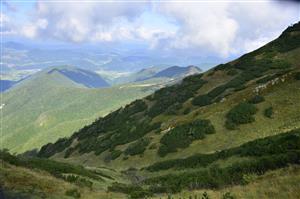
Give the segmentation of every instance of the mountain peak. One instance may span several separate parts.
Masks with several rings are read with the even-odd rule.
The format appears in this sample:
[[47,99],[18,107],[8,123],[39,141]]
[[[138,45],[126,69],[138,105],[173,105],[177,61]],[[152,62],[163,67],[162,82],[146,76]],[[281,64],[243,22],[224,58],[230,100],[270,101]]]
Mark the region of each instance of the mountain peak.
[[109,85],[101,76],[94,72],[83,69],[78,68],[70,66],[61,66],[57,67],[50,67],[52,68],[47,70],[47,74],[51,74],[55,72],[57,72],[71,80],[86,87],[91,88],[95,88],[108,87]]

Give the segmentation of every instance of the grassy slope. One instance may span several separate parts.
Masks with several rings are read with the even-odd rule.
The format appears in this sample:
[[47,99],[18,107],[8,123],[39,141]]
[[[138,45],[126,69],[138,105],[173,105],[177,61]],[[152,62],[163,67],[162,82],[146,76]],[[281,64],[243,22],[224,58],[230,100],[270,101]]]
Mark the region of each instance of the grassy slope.
[[[264,96],[265,101],[257,105],[258,111],[255,115],[255,122],[243,125],[234,131],[226,129],[224,125],[227,112],[234,106],[242,101],[250,98],[255,95],[254,90],[258,85],[255,81],[262,77],[278,73],[281,69],[277,69],[269,68],[265,71],[259,73],[259,77],[255,75],[251,80],[245,83],[246,89],[239,91],[232,91],[230,95],[225,97],[223,102],[215,102],[204,107],[194,106],[191,102],[193,97],[182,103],[183,107],[175,114],[169,115],[164,113],[160,113],[156,116],[152,116],[147,113],[152,108],[154,103],[158,104],[167,99],[171,100],[170,91],[162,90],[162,97],[158,96],[154,101],[150,101],[149,97],[144,100],[148,107],[145,111],[138,113],[136,118],[133,117],[134,124],[138,123],[141,119],[150,117],[152,123],[161,121],[160,134],[156,134],[152,131],[148,132],[143,136],[151,138],[151,144],[156,144],[158,148],[160,139],[166,132],[165,129],[198,119],[210,119],[216,130],[216,134],[208,135],[205,139],[194,141],[188,148],[180,149],[175,153],[169,153],[166,157],[162,158],[157,155],[157,149],[147,150],[140,156],[130,156],[124,160],[124,154],[115,160],[110,162],[104,161],[106,156],[111,152],[107,150],[96,157],[92,152],[79,154],[76,150],[69,158],[63,159],[64,152],[56,154],[53,158],[59,159],[63,161],[74,162],[82,164],[95,166],[100,164],[104,164],[117,169],[126,169],[130,167],[135,167],[140,168],[158,161],[182,157],[186,157],[195,153],[211,153],[215,151],[233,147],[255,139],[276,134],[300,127],[300,104],[299,102],[300,94],[299,90],[300,82],[293,78],[294,73],[300,70],[299,60],[298,56],[300,52],[299,43],[299,24],[293,28],[297,31],[289,34],[288,30],[277,40],[256,51],[231,62],[225,65],[225,69],[212,69],[203,75],[197,77],[207,81],[197,92],[197,94],[204,94],[221,85],[228,82],[236,77],[248,68],[255,68],[255,70],[271,65],[267,60],[271,59],[274,63],[278,60],[283,60],[290,63],[291,68],[291,72],[286,75],[281,77],[285,81],[280,81],[274,85],[270,84],[267,89],[264,89],[260,94]],[[264,109],[272,105],[274,109],[274,117],[270,119],[263,116]],[[117,144],[113,149],[124,151],[130,143]],[[234,76],[228,74],[230,67],[234,67],[239,73]],[[292,37],[296,37],[292,43],[297,44],[291,49],[285,47],[291,44]],[[192,111],[188,114],[183,114],[183,111],[189,107]],[[277,47],[278,43],[284,46],[284,51]],[[185,90],[176,90],[177,93],[184,93]],[[229,93],[231,89],[227,89],[224,94]],[[254,61],[249,63],[249,58]],[[94,128],[99,128],[96,123]],[[136,162],[141,162],[137,166]],[[243,69],[239,63],[242,63]],[[126,124],[119,124],[121,125],[126,126]],[[85,130],[80,133],[84,134]],[[93,137],[88,135],[87,138]],[[248,73],[254,72],[250,70]],[[127,119],[122,123],[126,123]],[[114,139],[110,136],[110,140]]]
[[103,189],[112,183],[108,180],[101,182],[97,181],[93,181],[93,188],[91,189],[87,187],[81,186],[71,183],[65,181],[57,178],[44,171],[38,170],[37,169],[33,170],[21,167],[14,166],[4,162],[0,162],[1,163],[0,170],[0,182],[4,191],[11,192],[15,194],[25,194],[25,196],[29,196],[31,198],[42,198],[62,199],[73,198],[66,195],[65,193],[67,190],[76,189],[80,192],[81,198],[92,199],[96,198],[111,199],[115,198],[116,199],[126,197],[122,194],[116,193],[108,193]]
[[[223,103],[217,103],[201,108],[192,107],[190,102],[185,103],[184,108],[191,107],[193,111],[187,115],[169,116],[162,115],[154,119],[157,121],[163,121],[164,128],[200,118],[210,119],[216,129],[216,133],[208,136],[202,140],[194,141],[188,148],[180,150],[176,153],[169,153],[166,157],[162,158],[157,155],[157,150],[146,150],[142,156],[130,156],[127,160],[123,160],[123,154],[117,159],[109,163],[103,160],[108,153],[107,151],[96,157],[93,153],[79,155],[76,153],[68,159],[63,159],[61,154],[53,156],[62,161],[74,162],[93,166],[105,164],[116,169],[126,169],[130,167],[135,167],[140,168],[158,161],[169,159],[186,157],[196,153],[211,153],[215,151],[233,147],[255,139],[272,135],[292,129],[300,127],[300,105],[299,101],[300,97],[300,81],[291,80],[282,82],[263,92],[265,101],[257,105],[259,111],[255,116],[256,120],[254,123],[246,124],[239,127],[239,129],[233,131],[229,130],[224,127],[225,120],[225,116],[228,110],[240,101],[248,98],[252,95],[255,84],[251,85],[246,89],[228,97]],[[274,107],[274,119],[266,118],[263,114],[264,109],[271,105]],[[151,143],[155,143],[159,146],[159,141],[163,134],[148,133],[146,136],[152,139]],[[125,150],[128,144],[116,146],[116,149]],[[230,78],[223,74],[225,80]],[[216,74],[219,80],[220,74]],[[204,86],[199,92],[203,89],[208,89]],[[137,166],[136,162],[140,162]]]
[[[14,191],[14,193],[25,193],[35,198],[41,198],[42,195],[45,198],[61,199],[62,198],[72,198],[65,195],[66,190],[76,189],[81,193],[81,198],[92,199],[96,198],[111,199],[119,199],[128,197],[120,193],[107,192],[102,188],[111,183],[107,182],[100,184],[94,181],[93,189],[91,189],[67,182],[52,176],[46,172],[38,170],[32,170],[21,167],[17,167],[6,163],[1,162],[0,173],[0,182],[3,186],[4,190]],[[173,199],[185,198],[189,198],[189,196],[201,198],[202,194],[206,191],[211,199],[220,199],[224,193],[229,192],[237,198],[270,198],[279,199],[281,198],[292,199],[300,197],[300,188],[299,184],[300,178],[300,170],[299,166],[292,166],[290,167],[268,172],[261,176],[252,176],[251,181],[249,184],[242,186],[233,186],[217,190],[203,190],[191,191],[185,190],[180,193],[171,195]],[[157,199],[167,199],[167,194],[161,194],[150,198]]]
[[[140,168],[163,160],[186,157],[198,153],[211,153],[220,150],[234,147],[255,139],[286,132],[291,129],[300,128],[300,89],[300,81],[295,80],[293,77],[296,72],[300,71],[299,58],[300,47],[290,51],[277,53],[274,59],[281,58],[290,62],[292,66],[292,73],[284,77],[284,81],[279,81],[279,83],[269,86],[260,94],[264,96],[265,101],[256,105],[258,111],[255,115],[256,122],[239,126],[235,131],[229,130],[224,127],[226,113],[234,106],[242,101],[250,98],[256,94],[252,91],[259,85],[254,82],[258,79],[257,77],[246,83],[247,88],[243,90],[235,92],[228,96],[224,102],[217,102],[204,107],[193,106],[190,99],[184,102],[182,108],[174,115],[160,114],[152,118],[152,123],[157,122],[162,122],[160,134],[156,134],[152,131],[147,132],[144,136],[151,138],[151,143],[143,155],[130,156],[125,159],[123,154],[115,160],[109,162],[105,161],[105,157],[111,152],[108,149],[97,156],[92,152],[80,154],[77,150],[68,158],[64,159],[64,152],[55,154],[52,158],[57,160],[96,167],[105,165],[118,171],[126,170],[131,167]],[[221,194],[229,190],[235,195],[241,198],[298,198],[299,194],[299,167],[292,167],[270,172],[262,176],[251,178],[251,182],[244,186],[233,186],[226,188],[207,192],[214,198],[220,198]],[[203,139],[195,141],[187,148],[181,149],[174,153],[169,153],[166,157],[162,158],[157,155],[157,149],[149,149],[150,145],[155,144],[159,147],[160,138],[166,133],[164,130],[180,124],[192,121],[199,118],[206,119],[210,119],[216,130],[216,134],[208,135]],[[213,73],[214,69],[213,69],[200,78],[210,81],[197,91],[198,94],[204,94],[216,87],[234,78],[227,74],[227,69],[223,70],[219,70]],[[164,174],[185,172],[190,170],[189,169],[182,171],[170,170],[151,173],[141,170],[137,170],[137,177],[143,178],[147,177],[160,176]],[[249,158],[233,157],[223,160],[218,160],[217,163],[221,166],[229,166]],[[87,128],[82,130],[82,135],[87,136],[91,136],[93,139],[105,136],[96,131],[91,131]],[[275,111],[272,119],[266,118],[263,114],[263,110],[272,105]],[[124,151],[131,142],[124,144],[118,145],[112,150],[120,150]],[[139,112],[133,115],[138,119],[133,121],[138,122],[141,118],[145,118],[145,112]],[[184,191],[177,195],[178,198],[182,196],[187,197],[191,195],[190,191]],[[91,127],[101,128],[103,124],[103,120],[100,120]],[[149,108],[154,102],[146,98],[146,102]],[[186,108],[192,108],[189,114],[182,114]],[[271,75],[278,71],[270,70],[265,75]],[[75,139],[71,147],[75,146],[79,141]],[[127,112],[122,109],[117,115]],[[263,54],[255,55],[255,59]],[[192,194],[200,193],[195,190]],[[274,182],[270,188],[270,181]],[[58,147],[61,145],[52,145]],[[136,176],[127,176],[131,178]],[[200,170],[204,168],[196,168]]]
[[[300,198],[300,170],[299,166],[291,166],[291,167],[268,172],[262,176],[253,176],[253,178],[249,184],[242,186],[234,186],[218,190],[204,190],[190,191],[186,190],[178,194],[171,195],[173,199],[185,198],[189,198],[190,196],[195,197],[195,194],[199,199],[205,191],[206,191],[211,199],[220,199],[226,192],[230,192],[233,197],[238,198],[246,198],[250,199],[263,198],[282,199],[281,198],[291,199]],[[167,199],[168,195],[159,195],[152,198],[154,199]]]
[[119,107],[128,103],[137,98],[140,98],[152,92],[151,88],[128,86],[99,89],[88,89],[72,82],[57,73],[49,74],[41,73],[28,80],[23,82],[15,88],[8,92],[3,94],[3,102],[5,105],[3,109],[3,118],[1,118],[3,126],[3,143],[2,147],[7,148],[14,152],[22,152],[29,149],[37,148],[50,141],[54,141],[61,137],[69,136],[73,132],[81,127],[90,123],[100,116],[102,116]]

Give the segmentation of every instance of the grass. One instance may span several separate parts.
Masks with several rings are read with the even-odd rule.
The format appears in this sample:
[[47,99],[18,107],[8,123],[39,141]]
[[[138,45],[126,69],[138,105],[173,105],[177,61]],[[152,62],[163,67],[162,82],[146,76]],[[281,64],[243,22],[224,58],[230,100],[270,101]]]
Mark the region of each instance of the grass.
[[25,196],[29,196],[35,198],[43,198],[64,199],[73,198],[69,197],[65,194],[67,190],[71,190],[74,189],[78,190],[81,195],[81,198],[94,199],[98,198],[109,199],[122,199],[127,197],[123,194],[115,193],[107,193],[103,188],[103,184],[98,184],[94,182],[92,190],[86,187],[78,186],[54,177],[46,172],[38,170],[32,170],[20,167],[13,166],[4,162],[1,162],[0,171],[0,182],[3,187],[4,191],[9,191],[15,194],[25,194]]
[[[106,192],[103,188],[101,184],[94,184],[92,190],[86,187],[79,187],[76,185],[56,178],[48,174],[49,173],[36,170],[32,170],[20,167],[17,167],[1,162],[0,173],[0,180],[5,190],[14,190],[14,192],[25,193],[34,197],[32,198],[39,198],[42,196],[49,198],[59,199],[70,198],[65,195],[65,190],[77,189],[80,193],[82,198],[92,199],[96,198],[111,199],[124,199],[128,197],[120,193]],[[229,192],[237,198],[249,199],[266,198],[282,199],[280,198],[292,199],[300,197],[300,166],[290,166],[290,167],[268,172],[261,176],[252,176],[249,184],[229,187],[218,190],[199,190],[193,191],[185,190],[177,194],[172,195],[172,198],[177,199],[187,199],[191,196],[197,195],[199,198],[206,191],[211,199],[220,199],[224,193]],[[161,195],[156,195],[149,198],[156,199],[168,199],[166,194]],[[102,169],[103,170],[110,170],[108,169]]]
[[[226,188],[219,190],[203,190],[191,191],[185,190],[180,193],[172,195],[172,198],[177,199],[188,199],[191,195],[193,198],[196,194],[199,198],[206,191],[211,199],[221,199],[226,192],[230,192],[235,198],[240,199],[240,198],[245,199],[270,198],[275,199],[279,199],[283,198],[288,199],[294,199],[300,197],[300,166],[290,166],[290,167],[273,171],[268,172],[261,176],[252,176],[252,180],[249,184],[242,186],[234,186]],[[152,199],[167,199],[167,195],[156,195],[158,196],[152,197]]]
[[[151,150],[147,149],[142,156],[130,156],[127,160],[123,160],[123,154],[115,160],[108,163],[104,161],[106,152],[96,157],[93,153],[77,155],[64,160],[62,154],[57,154],[52,158],[65,161],[94,166],[99,165],[105,165],[118,170],[123,170],[132,167],[141,168],[159,161],[178,158],[184,158],[196,153],[212,153],[216,151],[238,146],[246,142],[287,131],[296,128],[300,128],[300,104],[298,99],[300,99],[300,91],[299,93],[300,82],[291,80],[274,86],[263,94],[265,101],[257,105],[258,111],[255,116],[255,122],[241,125],[238,129],[233,131],[228,130],[224,127],[227,111],[242,99],[248,99],[248,96],[253,96],[252,91],[256,85],[253,85],[246,89],[228,97],[226,101],[214,104],[204,108],[196,109],[192,108],[192,112],[186,115],[164,116],[163,114],[154,121],[164,121],[162,129],[166,129],[170,126],[177,125],[191,121],[197,118],[205,119],[209,119],[216,129],[216,134],[207,135],[205,139],[193,141],[188,148],[180,149],[175,153],[169,153],[166,157],[162,158],[157,155],[157,149]],[[147,135],[151,140],[149,146],[153,143],[159,143],[160,139],[165,133],[155,134],[154,132]],[[274,109],[273,119],[269,119],[264,116],[264,110],[271,105]],[[117,150],[125,150],[128,144],[116,146]],[[185,107],[190,106],[187,103]],[[139,162],[138,166],[135,162]]]
[[22,83],[15,88],[8,92],[3,94],[3,117],[0,118],[3,122],[3,135],[2,139],[4,144],[0,147],[8,148],[13,152],[23,152],[27,150],[40,147],[49,142],[53,142],[59,138],[69,136],[75,131],[92,122],[97,118],[106,114],[128,103],[137,98],[140,98],[152,92],[151,88],[147,87],[131,87],[127,86],[106,88],[102,89],[86,89],[72,83],[59,74],[50,74],[40,73],[39,75]]

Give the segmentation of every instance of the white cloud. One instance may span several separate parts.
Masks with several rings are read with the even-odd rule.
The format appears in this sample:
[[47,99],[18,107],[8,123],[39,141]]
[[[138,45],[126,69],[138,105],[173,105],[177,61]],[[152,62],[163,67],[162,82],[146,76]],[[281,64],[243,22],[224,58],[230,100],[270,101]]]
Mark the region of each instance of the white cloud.
[[216,53],[225,57],[232,53],[240,53],[261,45],[263,40],[265,42],[275,38],[289,23],[294,22],[299,18],[299,7],[284,6],[268,1],[235,3],[237,2],[206,2],[174,2],[158,3],[157,8],[158,12],[167,15],[171,20],[175,20],[179,27],[179,31],[174,37],[169,39],[169,47],[181,49],[197,48],[202,51],[198,53]]
[[62,40],[66,40],[74,42],[82,42],[90,40],[111,41],[115,38],[120,38],[125,35],[124,39],[128,38],[128,31],[123,28],[123,23],[128,24],[133,22],[145,9],[147,5],[146,3],[136,3],[116,2],[112,1],[108,2],[93,2],[89,1],[85,2],[48,2],[38,1],[36,15],[36,19],[42,18],[46,18],[49,24],[48,31],[41,31],[38,33],[42,36],[47,36]]
[[15,30],[14,24],[12,22],[11,18],[3,13],[0,13],[0,27],[1,31],[0,34],[5,35],[11,35],[16,33]]
[[[21,24],[14,24],[7,15],[1,14],[1,19],[5,27],[6,33],[18,34],[32,39],[39,38],[48,38],[65,41],[74,42],[85,42],[89,41],[94,42],[143,42],[149,45],[150,48],[174,50],[184,51],[182,52],[192,51],[201,55],[216,55],[225,57],[235,54],[240,54],[254,49],[275,38],[288,25],[299,20],[299,7],[288,4],[284,5],[268,1],[242,2],[238,3],[234,2],[210,2],[206,1],[198,2],[180,2],[176,1],[160,2],[116,2],[112,1],[98,2],[91,1],[81,2],[64,1],[64,2],[53,1],[53,2],[41,0],[37,2],[34,12],[30,15],[30,19],[22,21]],[[142,15],[147,12],[156,15],[157,19],[142,19]],[[177,28],[169,28],[174,25]]]

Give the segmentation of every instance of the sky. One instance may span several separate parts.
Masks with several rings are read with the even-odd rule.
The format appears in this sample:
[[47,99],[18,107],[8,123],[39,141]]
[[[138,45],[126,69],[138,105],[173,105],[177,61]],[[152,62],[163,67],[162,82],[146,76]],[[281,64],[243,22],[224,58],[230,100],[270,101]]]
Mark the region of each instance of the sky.
[[1,0],[1,35],[5,41],[12,40],[53,43],[60,43],[76,45],[89,44],[123,46],[143,46],[149,50],[173,53],[183,53],[192,55],[213,56],[224,58],[240,55],[255,49],[278,37],[286,27],[300,20],[300,4],[295,1],[259,1],[255,0],[233,1],[226,1],[222,0],[216,1],[144,1],[90,1],[53,0],[15,1]]

